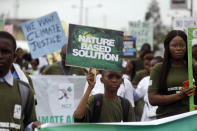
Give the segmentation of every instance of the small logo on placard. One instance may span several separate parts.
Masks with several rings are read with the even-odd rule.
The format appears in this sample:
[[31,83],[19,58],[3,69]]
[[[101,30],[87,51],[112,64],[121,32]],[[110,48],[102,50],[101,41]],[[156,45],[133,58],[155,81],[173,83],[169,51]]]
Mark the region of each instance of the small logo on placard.
[[73,102],[74,100],[74,91],[73,84],[65,83],[67,84],[60,84],[59,87],[59,93],[58,100],[61,108],[70,108],[73,107],[71,106],[75,104]]

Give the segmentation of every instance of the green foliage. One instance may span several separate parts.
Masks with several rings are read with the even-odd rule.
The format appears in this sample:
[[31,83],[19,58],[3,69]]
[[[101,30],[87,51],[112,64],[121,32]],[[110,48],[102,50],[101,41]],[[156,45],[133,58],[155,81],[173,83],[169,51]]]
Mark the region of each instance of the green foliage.
[[148,21],[153,23],[154,25],[154,51],[158,50],[157,49],[157,45],[163,43],[164,38],[168,31],[166,27],[166,26],[163,25],[161,18],[160,12],[160,8],[158,3],[157,0],[151,0],[150,4],[148,8],[148,12],[147,10],[145,17],[145,21]]

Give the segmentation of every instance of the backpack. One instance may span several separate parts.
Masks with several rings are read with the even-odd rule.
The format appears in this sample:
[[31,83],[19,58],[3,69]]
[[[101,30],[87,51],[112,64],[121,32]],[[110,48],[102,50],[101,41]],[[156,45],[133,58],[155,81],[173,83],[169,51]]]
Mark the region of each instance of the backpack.
[[[97,94],[95,95],[94,96],[94,109],[92,117],[90,120],[90,122],[98,122],[100,115],[102,106],[103,98],[103,94]],[[128,100],[119,96],[119,97],[121,100],[121,104],[123,111],[123,122],[127,122],[128,120],[129,106],[130,104]]]

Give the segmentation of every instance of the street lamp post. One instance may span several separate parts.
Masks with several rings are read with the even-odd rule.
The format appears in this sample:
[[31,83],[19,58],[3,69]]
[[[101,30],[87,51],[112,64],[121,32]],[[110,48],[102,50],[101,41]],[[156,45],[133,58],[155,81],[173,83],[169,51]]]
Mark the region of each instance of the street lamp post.
[[19,4],[19,0],[15,0],[15,8],[14,6],[15,10],[15,18],[18,18],[18,14]]
[[82,18],[83,14],[83,0],[80,0],[80,4],[79,15],[79,24],[82,24],[83,20],[83,16]]
[[192,18],[193,15],[193,0],[191,0],[191,5],[190,14]]
[[[80,6],[78,7],[76,5],[72,5],[72,9],[73,8],[79,8],[79,24],[82,25],[83,23],[83,13],[84,7],[83,2],[85,1],[81,0],[80,1]],[[88,19],[89,15],[88,17],[89,13],[89,9],[92,8],[101,8],[102,6],[103,5],[99,4],[95,6],[86,6],[85,9],[85,24],[88,25]]]
[[85,25],[88,25],[89,17],[89,9],[101,8],[102,6],[102,4],[99,4],[95,6],[90,6],[85,8]]

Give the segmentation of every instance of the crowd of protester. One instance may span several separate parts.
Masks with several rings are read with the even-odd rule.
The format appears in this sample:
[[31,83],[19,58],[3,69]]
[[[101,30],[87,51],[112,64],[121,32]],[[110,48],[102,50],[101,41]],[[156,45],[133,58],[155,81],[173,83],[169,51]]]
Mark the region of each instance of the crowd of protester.
[[[0,122],[14,122],[19,124],[21,129],[40,127],[41,122],[38,122],[36,118],[34,92],[32,81],[30,75],[87,75],[87,82],[84,88],[83,96],[73,115],[76,122],[106,122],[149,121],[183,113],[189,111],[189,98],[195,90],[197,82],[196,66],[197,60],[197,47],[195,44],[192,49],[193,59],[193,66],[194,88],[183,87],[183,82],[188,80],[188,68],[187,36],[183,31],[177,30],[171,30],[166,36],[164,42],[164,56],[155,56],[151,49],[150,45],[146,42],[138,53],[137,59],[127,59],[126,64],[121,72],[101,70],[97,70],[96,77],[91,67],[89,71],[83,68],[70,66],[66,66],[66,54],[67,44],[64,45],[61,50],[61,61],[56,62],[51,65],[48,64],[42,65],[39,58],[33,59],[29,53],[24,53],[22,48],[16,48],[16,42],[14,37],[8,33],[1,31],[0,36],[0,98],[11,105],[0,106]],[[29,87],[28,98],[24,111],[17,103],[21,103],[19,98],[21,97],[19,92],[13,88],[8,87],[17,87],[21,81],[25,86]],[[15,108],[22,110],[24,117],[17,114],[17,113],[10,116],[9,111],[15,110]],[[18,120],[12,120],[13,115]],[[12,97],[16,98],[14,101]]]

